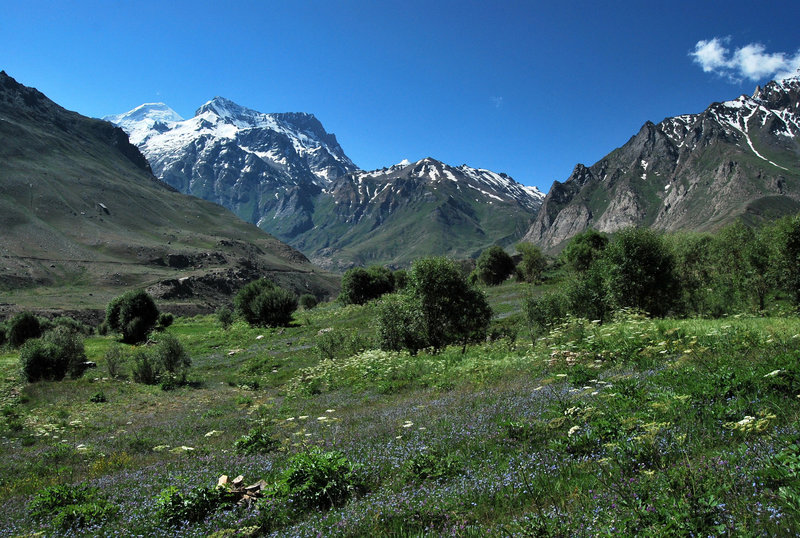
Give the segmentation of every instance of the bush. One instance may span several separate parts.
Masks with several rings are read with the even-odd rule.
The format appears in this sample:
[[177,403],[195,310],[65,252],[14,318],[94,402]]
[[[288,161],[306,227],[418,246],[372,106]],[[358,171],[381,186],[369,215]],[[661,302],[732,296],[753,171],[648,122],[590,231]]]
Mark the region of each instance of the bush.
[[357,475],[357,469],[342,453],[335,451],[324,451],[316,446],[308,451],[297,454],[289,460],[288,466],[276,488],[278,496],[285,498],[302,510],[325,510],[343,505],[352,495],[364,489]]
[[222,306],[216,309],[216,315],[217,319],[224,329],[226,330],[230,327],[233,322],[234,318],[233,311],[226,306]]
[[88,325],[73,318],[66,316],[60,316],[53,319],[52,324],[55,327],[65,327],[69,329],[73,332],[88,336],[93,333],[93,329]]
[[143,350],[136,350],[132,357],[132,363],[131,374],[134,381],[138,383],[153,385],[157,383],[160,375],[159,367],[152,358]]
[[152,298],[144,290],[132,290],[114,299],[108,304],[106,312],[106,322],[111,329],[122,334],[122,341],[131,344],[142,343],[156,324],[159,317],[159,312]]
[[104,359],[109,376],[114,379],[119,379],[122,375],[122,367],[126,361],[126,357],[123,348],[118,344],[114,344],[105,352]]
[[341,329],[332,329],[324,332],[316,337],[316,348],[321,358],[331,360],[348,357],[362,352],[369,347],[368,339],[361,335],[361,331]]
[[234,495],[224,488],[214,488],[205,486],[194,488],[184,495],[174,485],[161,491],[156,499],[156,517],[169,524],[177,526],[188,522],[195,523],[203,520],[208,515],[223,506],[232,505],[235,501]]
[[516,246],[516,250],[521,254],[522,258],[517,267],[517,274],[519,279],[531,283],[535,283],[539,281],[547,265],[547,260],[539,247],[533,245],[529,243],[521,243]]
[[511,256],[507,253],[499,246],[493,245],[482,252],[477,261],[475,270],[478,279],[483,283],[491,286],[500,284],[508,278],[515,271],[515,265]]
[[562,252],[561,257],[569,267],[576,271],[581,272],[587,271],[600,256],[605,249],[608,243],[608,239],[606,235],[591,229],[587,230],[572,237],[572,238]]
[[528,327],[533,341],[540,335],[545,333],[551,328],[562,321],[565,317],[567,313],[566,306],[566,299],[563,294],[556,292],[550,292],[539,296],[527,295],[523,304],[523,308]]
[[63,379],[68,371],[72,377],[79,377],[83,372],[83,366],[86,360],[83,342],[80,336],[64,328],[57,328],[47,333],[43,338],[30,340],[24,344],[20,350],[20,361],[23,374],[28,382],[43,380],[57,381]]
[[264,426],[251,429],[246,436],[244,436],[235,441],[234,448],[238,453],[250,455],[255,454],[266,454],[276,449],[281,444],[272,437],[272,431]]
[[619,232],[605,250],[603,256],[607,277],[606,281],[610,298],[615,307],[627,307],[645,311],[655,316],[663,316],[670,312],[676,304],[679,288],[674,269],[674,258],[660,235],[650,229],[640,228],[629,228]]
[[57,485],[48,487],[38,492],[28,506],[31,516],[38,519],[53,517],[53,527],[63,531],[73,528],[86,526],[111,517],[117,513],[118,508],[100,496],[98,488],[91,488],[82,483],[78,485]]
[[389,269],[379,266],[372,266],[367,269],[356,267],[345,272],[342,278],[339,301],[345,304],[363,304],[393,291],[395,287],[394,276]]
[[273,326],[288,326],[292,320],[292,315],[298,305],[297,298],[291,293],[277,286],[267,279],[261,279],[250,283],[240,290],[234,300],[236,313],[244,319],[252,326],[268,327]]
[[187,370],[191,365],[191,359],[178,339],[173,334],[165,333],[159,339],[152,352],[153,361],[156,365],[156,371],[170,374],[173,379],[179,382],[185,382]]
[[174,321],[174,315],[170,313],[160,313],[157,319],[157,329],[161,331],[172,325]]
[[378,305],[377,312],[378,335],[380,348],[384,350],[399,351],[406,349],[412,354],[416,354],[418,350],[426,346],[424,331],[418,306],[412,298],[404,294],[392,294],[384,297]]
[[304,310],[308,310],[312,309],[317,306],[318,302],[315,296],[311,294],[304,294],[299,297],[298,302],[299,306],[303,308]]
[[0,346],[4,346],[7,341],[7,328],[4,324],[0,324]]
[[38,338],[42,335],[42,330],[40,320],[33,314],[29,312],[23,312],[14,316],[10,321],[8,325],[8,340],[10,345],[14,348],[19,348],[27,341],[31,339]]

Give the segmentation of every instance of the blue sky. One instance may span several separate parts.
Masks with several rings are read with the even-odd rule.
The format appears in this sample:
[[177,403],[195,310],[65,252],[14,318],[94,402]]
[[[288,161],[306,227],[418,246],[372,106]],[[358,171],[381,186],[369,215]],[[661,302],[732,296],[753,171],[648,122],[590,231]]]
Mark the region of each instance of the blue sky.
[[800,58],[800,2],[513,2],[406,0],[402,2],[329,0],[229,2],[181,1],[72,1],[0,0],[0,68],[23,84],[36,87],[64,107],[94,117],[123,112],[145,102],[165,102],[185,118],[216,94],[263,112],[313,112],[359,167],[371,169],[430,156],[456,166],[463,163],[509,174],[518,181],[547,191],[554,180],[565,181],[576,163],[592,164],[627,141],[648,120],[657,122],[668,116],[702,111],[708,104],[748,93]]

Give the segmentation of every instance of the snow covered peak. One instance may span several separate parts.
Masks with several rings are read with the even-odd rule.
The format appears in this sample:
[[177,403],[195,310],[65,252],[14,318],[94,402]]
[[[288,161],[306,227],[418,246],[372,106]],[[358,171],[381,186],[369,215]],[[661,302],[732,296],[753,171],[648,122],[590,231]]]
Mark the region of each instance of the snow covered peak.
[[154,132],[162,132],[169,129],[174,124],[184,120],[180,115],[164,103],[146,103],[122,114],[104,116],[103,119],[117,125],[125,130],[129,135],[131,143],[138,145],[143,142]]
[[196,117],[208,114],[212,114],[217,116],[224,120],[231,120],[235,122],[254,123],[258,117],[264,115],[254,110],[249,109],[223,97],[217,96],[211,100],[202,105],[195,113]]

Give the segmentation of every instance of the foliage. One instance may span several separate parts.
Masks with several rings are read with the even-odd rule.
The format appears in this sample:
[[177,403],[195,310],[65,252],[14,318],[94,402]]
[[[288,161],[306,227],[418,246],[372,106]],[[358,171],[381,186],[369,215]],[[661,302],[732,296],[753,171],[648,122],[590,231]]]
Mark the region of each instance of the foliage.
[[521,254],[522,258],[516,269],[517,273],[519,279],[529,283],[535,283],[540,281],[543,273],[547,266],[547,260],[540,248],[529,243],[518,243],[516,247],[517,252]]
[[91,488],[84,484],[76,485],[57,485],[48,487],[36,493],[28,506],[29,512],[34,518],[41,519],[51,517],[53,526],[62,531],[72,528],[83,527],[112,517],[118,512],[118,508],[102,496],[97,488]]
[[27,341],[31,339],[38,338],[42,335],[42,328],[39,319],[33,314],[29,312],[21,312],[12,317],[8,324],[8,341],[10,346],[14,348],[19,348]]
[[515,265],[510,255],[501,247],[497,245],[493,245],[483,251],[476,261],[476,274],[480,282],[487,285],[498,285],[508,278],[515,271]]
[[668,249],[662,237],[652,230],[643,228],[629,228],[620,231],[606,248],[603,255],[607,277],[608,292],[611,302],[617,307],[630,307],[643,310],[655,316],[663,316],[674,309],[679,284],[674,273],[674,258]]
[[426,345],[424,334],[423,321],[418,305],[414,298],[406,294],[391,294],[384,297],[378,305],[377,314],[378,336],[380,349],[394,351],[407,350],[413,354]]
[[[412,326],[419,327],[419,334],[414,334],[410,340],[425,343],[424,347],[431,347],[438,350],[451,343],[460,343],[464,350],[469,341],[484,339],[491,320],[492,312],[483,294],[469,284],[453,262],[445,258],[423,258],[413,263],[409,278],[409,282],[404,292],[407,302],[405,306],[406,314],[402,314],[403,304],[398,302],[395,311],[405,317],[409,311],[420,320]],[[385,332],[387,328],[382,326],[381,331]]]
[[612,307],[606,285],[605,278],[605,265],[599,260],[585,271],[575,272],[567,281],[564,289],[566,309],[573,315],[595,320],[605,321],[609,318],[612,311]]
[[178,526],[187,522],[191,523],[201,521],[207,516],[222,507],[233,505],[235,498],[226,488],[215,488],[204,486],[195,487],[185,494],[180,492],[177,487],[171,486],[162,490],[156,498],[156,517],[161,520],[173,526]]
[[143,290],[132,290],[109,301],[106,311],[106,322],[111,329],[122,334],[122,342],[134,344],[144,341],[149,333],[155,326],[159,316],[159,312],[151,296]]
[[781,282],[785,290],[792,295],[795,305],[800,305],[800,214],[792,217],[785,217],[776,224],[777,256],[777,264]]
[[134,382],[150,385],[155,385],[159,381],[160,372],[157,363],[148,353],[141,349],[137,349],[133,353],[131,360],[131,375]]
[[227,330],[230,327],[234,320],[234,316],[233,312],[229,307],[225,306],[221,306],[217,308],[215,315],[218,321],[223,328]]
[[562,252],[561,256],[568,266],[574,270],[580,272],[587,271],[602,254],[608,243],[608,239],[606,235],[590,228],[583,232],[573,236]]
[[268,279],[259,279],[248,284],[241,289],[234,298],[235,312],[252,326],[266,327],[287,326],[292,322],[292,316],[298,305],[297,298],[290,292],[279,287]]
[[152,351],[154,360],[157,365],[159,370],[179,379],[185,382],[186,372],[191,365],[191,359],[178,339],[170,333],[166,333],[160,337]]
[[360,492],[363,488],[357,469],[342,453],[335,451],[324,451],[317,446],[306,451],[298,453],[290,459],[275,488],[278,496],[288,500],[300,510],[325,510],[342,505],[352,496]]
[[58,316],[53,319],[52,323],[54,327],[65,327],[76,333],[88,336],[93,333],[93,329],[88,325],[71,317],[65,316]]
[[364,351],[368,348],[370,344],[368,340],[363,336],[362,331],[338,329],[330,328],[330,330],[325,330],[318,334],[315,344],[321,358],[329,360],[340,358],[348,357]]
[[342,278],[339,301],[345,304],[364,304],[387,293],[391,293],[395,288],[394,275],[388,268],[377,266],[372,266],[366,269],[359,267],[352,268],[345,272]]
[[122,347],[118,344],[114,344],[107,349],[104,355],[104,360],[109,376],[113,379],[117,379],[121,378],[123,374],[122,370],[123,366],[126,361],[126,355]]
[[234,448],[238,453],[245,454],[265,454],[273,451],[280,445],[279,441],[273,438],[273,433],[271,429],[263,426],[252,429],[244,436],[236,440],[234,444]]
[[564,295],[558,292],[550,292],[542,295],[535,295],[530,293],[525,297],[523,308],[529,331],[533,341],[538,336],[547,332],[554,326],[562,321],[565,317],[567,313],[566,306],[566,299]]
[[79,377],[83,372],[83,365],[86,360],[86,356],[82,337],[63,327],[59,327],[48,332],[44,337],[26,342],[20,350],[20,361],[24,377],[29,382],[44,380],[60,381],[69,372],[72,377]]
[[303,294],[299,297],[298,302],[299,306],[306,310],[310,310],[317,306],[318,302],[316,297],[312,294]]
[[404,463],[404,473],[406,477],[413,481],[432,480],[443,480],[457,475],[463,470],[464,464],[463,460],[455,453],[438,448],[423,451],[416,454]]
[[157,330],[162,331],[171,325],[174,321],[174,315],[170,313],[160,313],[157,319]]

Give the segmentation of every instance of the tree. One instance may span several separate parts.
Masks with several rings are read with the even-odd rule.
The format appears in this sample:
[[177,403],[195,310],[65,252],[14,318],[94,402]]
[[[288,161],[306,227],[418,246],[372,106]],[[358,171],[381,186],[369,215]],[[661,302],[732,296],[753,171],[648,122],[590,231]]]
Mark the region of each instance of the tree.
[[476,273],[479,280],[483,283],[491,286],[500,284],[510,276],[515,270],[515,265],[511,256],[507,253],[499,246],[493,245],[482,252],[477,261],[476,266]]
[[674,258],[660,235],[650,229],[642,228],[628,228],[619,232],[604,251],[603,258],[606,264],[606,281],[610,298],[615,306],[636,308],[657,316],[664,316],[673,308],[679,288],[674,271]]
[[547,260],[539,247],[529,243],[519,243],[516,246],[516,251],[522,255],[522,259],[517,268],[517,274],[520,279],[530,283],[534,283],[539,281],[543,272],[547,265]]
[[608,239],[606,235],[591,229],[587,230],[572,237],[572,238],[562,252],[562,257],[568,266],[576,271],[581,272],[587,271],[596,259],[598,259],[608,244]]
[[372,266],[366,269],[359,267],[353,268],[345,272],[342,278],[342,285],[339,300],[345,304],[364,304],[385,294],[394,291],[394,276],[388,268],[377,266]]
[[134,344],[144,341],[149,333],[155,326],[159,316],[159,312],[151,296],[143,290],[133,290],[115,298],[107,305],[106,314],[106,322],[110,328],[122,334],[122,342]]
[[8,332],[8,340],[11,347],[18,348],[22,346],[29,339],[39,338],[42,334],[42,328],[39,319],[33,314],[29,312],[22,312],[15,315],[9,323]]
[[800,215],[782,218],[775,226],[775,235],[777,239],[777,249],[776,260],[780,281],[785,290],[790,293],[796,305],[800,305]]
[[464,350],[468,341],[485,338],[493,313],[484,296],[480,291],[469,285],[455,263],[445,258],[423,258],[415,262],[412,266],[406,291],[418,310],[423,340],[426,345],[438,350],[451,343],[460,342]]
[[28,382],[43,380],[60,381],[69,372],[72,377],[78,377],[82,374],[86,357],[83,340],[78,334],[64,327],[58,327],[47,333],[41,338],[28,340],[20,349],[20,358],[23,374]]
[[297,308],[298,304],[297,298],[290,292],[279,287],[268,279],[259,279],[248,284],[241,289],[234,298],[235,312],[252,326],[272,327],[277,326],[288,326],[292,319],[292,315]]

